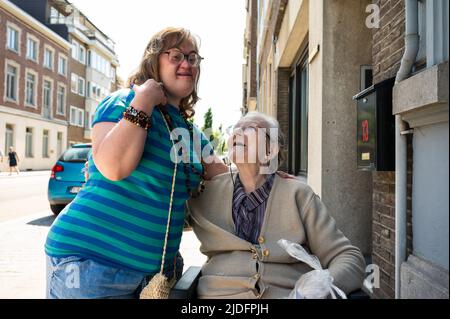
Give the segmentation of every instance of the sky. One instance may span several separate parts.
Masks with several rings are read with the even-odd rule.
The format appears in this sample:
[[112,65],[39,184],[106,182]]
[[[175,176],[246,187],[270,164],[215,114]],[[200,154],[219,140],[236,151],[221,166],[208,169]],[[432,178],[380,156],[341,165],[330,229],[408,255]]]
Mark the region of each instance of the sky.
[[244,62],[243,51],[245,24],[245,0],[128,0],[124,1],[114,0],[68,0],[77,7],[101,30],[115,42],[115,50],[118,56],[119,62],[118,74],[122,79],[126,80],[128,76],[138,65],[148,41],[158,31],[168,26],[183,27],[188,29],[200,38],[201,42],[199,54],[205,58],[202,62],[198,93],[201,99],[196,105],[195,123],[202,127],[204,120],[204,114],[210,106],[213,113],[213,126],[216,130],[221,123],[224,129],[237,121],[241,115],[240,110],[242,103],[242,66]]

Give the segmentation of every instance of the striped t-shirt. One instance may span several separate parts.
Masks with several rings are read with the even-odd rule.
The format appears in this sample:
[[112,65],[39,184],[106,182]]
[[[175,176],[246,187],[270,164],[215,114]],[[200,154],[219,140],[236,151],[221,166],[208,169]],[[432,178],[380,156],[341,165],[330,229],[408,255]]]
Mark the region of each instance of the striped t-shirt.
[[[159,111],[155,108],[152,114],[152,126],[148,131],[143,155],[136,169],[125,179],[118,181],[111,181],[104,177],[95,166],[92,155],[89,159],[89,179],[76,197],[59,215],[50,229],[45,246],[47,256],[62,257],[74,255],[92,259],[108,264],[140,271],[146,274],[153,274],[160,270],[163,247],[168,215],[174,165],[170,158],[172,145],[167,128]],[[179,162],[177,170],[172,213],[165,262],[165,270],[173,269],[173,260],[179,248],[184,222],[185,202],[188,198],[185,174],[183,164]],[[134,96],[134,92],[127,88],[113,93],[102,101],[96,109],[93,125],[100,122],[118,122],[122,117],[123,112]],[[175,106],[168,105],[167,109],[174,127],[188,128]],[[208,142],[201,132],[194,126],[192,135],[202,150]],[[198,153],[192,151],[195,144],[191,141],[191,160],[195,159],[194,166],[197,172],[202,171]],[[199,185],[200,177],[191,171],[189,175],[191,190]]]

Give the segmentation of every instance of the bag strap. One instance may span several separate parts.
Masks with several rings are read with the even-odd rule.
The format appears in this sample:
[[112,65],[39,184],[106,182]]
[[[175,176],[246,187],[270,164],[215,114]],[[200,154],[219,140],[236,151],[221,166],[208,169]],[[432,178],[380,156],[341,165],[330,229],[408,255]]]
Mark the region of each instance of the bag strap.
[[[175,185],[177,170],[178,156],[174,146],[175,146],[173,141],[174,140],[170,139],[172,143],[173,147],[170,149],[174,151],[175,155],[175,163],[172,181],[172,185],[171,190],[168,217],[164,242],[162,259],[160,271],[160,274],[163,274],[164,264],[166,252],[170,223],[172,211],[173,202],[173,198]],[[161,114],[167,129],[169,133],[169,138],[171,134],[171,132],[169,126],[165,118],[163,113],[159,107],[158,108],[158,109]],[[175,273],[175,268],[174,270],[174,275]]]

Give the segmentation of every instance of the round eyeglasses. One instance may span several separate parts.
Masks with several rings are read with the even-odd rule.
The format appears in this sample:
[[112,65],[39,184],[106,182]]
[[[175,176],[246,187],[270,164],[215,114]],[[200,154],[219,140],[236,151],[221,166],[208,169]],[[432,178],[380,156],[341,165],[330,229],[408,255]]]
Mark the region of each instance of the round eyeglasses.
[[188,53],[190,54],[185,54],[180,51],[176,50],[170,50],[163,53],[168,54],[170,62],[178,65],[182,63],[184,59],[193,67],[198,67],[203,59],[198,53],[194,52]]
[[251,134],[259,134],[259,131],[260,132],[264,133],[268,141],[273,140],[268,132],[272,129],[268,128],[264,128],[258,127],[256,124],[250,123],[247,124],[240,124],[231,126],[227,128],[226,128],[225,132],[230,136],[231,136],[239,132],[244,133],[248,132]]

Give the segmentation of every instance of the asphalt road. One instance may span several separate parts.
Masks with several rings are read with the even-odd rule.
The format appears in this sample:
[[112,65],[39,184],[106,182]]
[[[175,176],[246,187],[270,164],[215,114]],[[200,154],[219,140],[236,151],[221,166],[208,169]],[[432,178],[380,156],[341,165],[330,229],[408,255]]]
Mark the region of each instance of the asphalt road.
[[10,177],[4,172],[0,174],[0,222],[6,221],[46,212],[51,213],[50,207],[47,198],[47,186],[50,175],[50,171],[35,171],[31,172],[22,172],[18,175],[14,174]]

